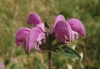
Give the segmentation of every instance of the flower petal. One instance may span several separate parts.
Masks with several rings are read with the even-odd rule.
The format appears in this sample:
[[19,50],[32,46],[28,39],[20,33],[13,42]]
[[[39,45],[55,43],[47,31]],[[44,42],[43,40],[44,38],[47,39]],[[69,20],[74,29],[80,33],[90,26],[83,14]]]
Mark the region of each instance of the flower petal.
[[80,35],[85,36],[86,36],[86,34],[85,29],[81,21],[77,19],[73,18],[74,19],[69,19],[68,22],[70,25],[72,29],[73,30],[79,33]]
[[[65,39],[71,41],[71,37],[72,33],[71,32],[71,28],[69,24],[68,25],[67,21],[59,20],[61,21],[58,21],[53,30],[52,33],[59,34],[61,36],[61,35],[65,37],[64,38],[66,37],[68,39]],[[62,38],[62,36],[61,39],[63,42]],[[60,37],[59,36],[59,38],[60,38]]]
[[44,23],[39,24],[35,25],[40,28],[43,32],[45,32]]
[[40,50],[39,45],[41,45],[42,41],[43,40],[47,39],[45,38],[45,34],[41,32],[36,40],[36,43],[34,45],[35,50],[38,51]]
[[27,36],[29,33],[30,29],[28,28],[22,28],[18,30],[15,37],[17,47],[19,47],[20,46],[22,42],[26,40]]
[[26,48],[27,52],[31,52],[30,51],[33,46],[36,48],[38,47],[35,47],[39,45],[38,44],[37,39],[41,38],[39,36],[42,32],[40,28],[39,27],[35,27],[33,28],[32,28],[26,41]]
[[45,39],[45,34],[44,33],[40,33],[37,39],[36,40],[37,42],[41,42],[41,40],[45,40],[46,38]]
[[61,20],[64,20],[65,22],[65,19],[63,15],[58,15],[55,20],[54,25],[53,23],[53,27],[55,27],[56,23]]
[[27,22],[27,24],[33,24],[34,25],[42,23],[41,20],[40,16],[37,14],[33,12],[31,12],[28,17]]
[[40,44],[35,44],[34,47],[36,51],[39,51],[40,50],[39,45]]
[[78,33],[72,30],[72,40],[76,39],[77,41],[78,37]]
[[68,41],[68,39],[65,35],[57,34],[56,35],[55,34],[56,38],[62,40],[65,44],[67,39]]

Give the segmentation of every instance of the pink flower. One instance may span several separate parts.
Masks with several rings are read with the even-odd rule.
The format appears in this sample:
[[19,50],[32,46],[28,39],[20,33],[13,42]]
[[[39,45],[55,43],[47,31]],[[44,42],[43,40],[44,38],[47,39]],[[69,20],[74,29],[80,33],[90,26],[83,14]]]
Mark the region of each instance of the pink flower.
[[4,63],[0,62],[0,69],[4,69]]
[[42,31],[39,27],[35,27],[31,29],[27,28],[22,28],[19,30],[18,31],[16,34],[16,44],[18,48],[20,46],[22,42],[24,42],[24,46],[27,51],[27,52],[31,52],[29,51],[33,48],[31,47],[34,47],[36,51],[40,50],[39,46],[43,39],[44,41],[45,39],[45,35],[43,31],[42,33]]
[[41,20],[38,14],[37,14],[33,12],[29,15],[29,16],[27,20],[28,25],[29,24],[33,24],[34,26],[35,27],[31,29],[27,28],[22,28],[17,31],[15,39],[16,39],[16,44],[18,48],[20,46],[22,42],[24,42],[24,46],[27,52],[31,52],[30,51],[32,48],[33,46],[35,50],[38,51],[40,50],[39,45],[41,45],[42,41],[46,40],[45,39],[45,36],[44,31],[45,33],[44,25],[41,21]]
[[65,19],[63,16],[64,15],[58,15],[55,20],[55,23],[53,25],[52,34],[58,39],[62,40],[64,43],[67,42],[71,41],[75,39],[78,39],[78,33],[82,35],[82,36],[86,36],[85,30],[83,25],[81,21],[77,19],[71,19],[67,21]]
[[17,62],[17,58],[12,58],[12,62]]
[[38,51],[40,50],[39,45],[43,42],[41,41],[45,40],[45,35],[41,30],[40,28],[36,27],[34,27],[34,29],[33,27],[29,33],[29,36],[27,37],[26,44],[26,48],[29,53],[31,49],[34,45],[35,50]]
[[71,28],[69,24],[68,25],[67,21],[61,20],[59,21],[58,21],[53,29],[52,33],[59,39],[63,41],[63,42],[70,41],[71,41],[71,36],[72,32],[71,34]]

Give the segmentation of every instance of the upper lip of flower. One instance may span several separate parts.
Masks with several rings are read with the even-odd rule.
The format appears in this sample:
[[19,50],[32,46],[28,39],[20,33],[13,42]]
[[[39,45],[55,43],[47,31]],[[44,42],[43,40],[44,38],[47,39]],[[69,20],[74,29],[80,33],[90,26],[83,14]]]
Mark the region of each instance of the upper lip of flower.
[[31,12],[28,17],[27,20],[27,24],[31,24],[35,27],[36,26],[40,28],[44,33],[45,31],[44,26],[44,22],[43,24],[40,17],[37,13],[33,12]]
[[74,31],[85,37],[86,35],[85,29],[81,21],[77,19],[73,18],[71,19],[70,19],[67,21],[70,25],[73,31]]
[[27,24],[31,24],[35,26],[38,24],[41,24],[42,22],[40,17],[37,13],[33,12],[31,12],[28,17],[27,20]]
[[63,15],[58,15],[55,20],[55,21],[53,25],[53,29],[54,28],[58,21],[62,20],[65,21],[65,19]]

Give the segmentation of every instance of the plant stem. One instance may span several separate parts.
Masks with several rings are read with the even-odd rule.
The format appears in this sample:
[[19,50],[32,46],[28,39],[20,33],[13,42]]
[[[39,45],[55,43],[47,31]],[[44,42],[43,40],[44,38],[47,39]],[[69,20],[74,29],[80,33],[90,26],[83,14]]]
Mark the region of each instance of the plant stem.
[[52,69],[52,55],[50,51],[48,53],[48,69]]

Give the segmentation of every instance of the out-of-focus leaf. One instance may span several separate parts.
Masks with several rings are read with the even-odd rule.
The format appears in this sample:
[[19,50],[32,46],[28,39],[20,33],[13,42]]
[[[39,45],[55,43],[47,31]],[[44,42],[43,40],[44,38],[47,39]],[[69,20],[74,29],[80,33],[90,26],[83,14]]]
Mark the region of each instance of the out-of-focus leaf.
[[42,64],[38,64],[39,68],[40,69],[45,69],[47,68],[42,65]]
[[11,67],[11,69],[20,69],[20,66],[16,65],[18,64],[13,64]]
[[61,47],[56,49],[56,47],[53,51],[57,53],[65,56],[71,58],[77,58],[81,59],[81,57],[76,51],[65,45],[61,46]]
[[43,65],[45,64],[42,64],[38,58],[35,58],[34,60],[37,67],[35,68],[33,69],[37,69],[36,68],[39,69],[48,69]]

